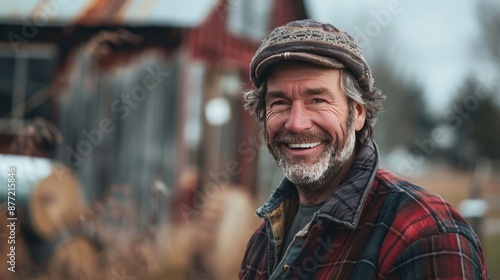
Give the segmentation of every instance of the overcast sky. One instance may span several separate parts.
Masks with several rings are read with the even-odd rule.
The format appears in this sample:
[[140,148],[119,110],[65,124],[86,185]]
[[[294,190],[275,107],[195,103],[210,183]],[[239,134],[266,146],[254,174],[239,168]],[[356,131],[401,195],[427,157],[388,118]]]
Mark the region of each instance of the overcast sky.
[[374,61],[375,55],[383,51],[391,57],[398,72],[405,78],[414,78],[423,87],[430,106],[435,112],[443,108],[449,102],[466,75],[472,72],[476,75],[484,75],[487,71],[474,43],[480,36],[480,29],[476,19],[475,1],[461,0],[434,1],[428,0],[360,0],[342,1],[320,0],[308,0],[307,4],[312,18],[329,22],[357,38],[362,44],[369,63]]

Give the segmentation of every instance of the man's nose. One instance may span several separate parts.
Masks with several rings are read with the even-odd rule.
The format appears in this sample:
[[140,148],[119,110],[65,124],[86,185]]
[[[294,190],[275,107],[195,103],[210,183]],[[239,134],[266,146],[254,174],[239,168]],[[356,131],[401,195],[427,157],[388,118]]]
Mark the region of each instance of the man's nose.
[[311,128],[312,124],[310,117],[310,113],[305,107],[303,103],[299,102],[294,102],[291,107],[287,121],[285,125],[285,129],[292,133],[299,133],[307,129]]

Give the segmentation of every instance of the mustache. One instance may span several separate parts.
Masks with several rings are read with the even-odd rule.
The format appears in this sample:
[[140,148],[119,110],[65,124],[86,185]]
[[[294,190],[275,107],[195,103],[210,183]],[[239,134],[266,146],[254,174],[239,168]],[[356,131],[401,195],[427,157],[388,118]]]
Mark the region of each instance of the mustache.
[[332,141],[332,137],[329,134],[325,133],[321,133],[317,132],[319,133],[311,133],[291,134],[289,133],[281,135],[276,135],[272,141],[273,144],[281,144],[286,143],[284,144],[299,143],[323,142],[328,142]]

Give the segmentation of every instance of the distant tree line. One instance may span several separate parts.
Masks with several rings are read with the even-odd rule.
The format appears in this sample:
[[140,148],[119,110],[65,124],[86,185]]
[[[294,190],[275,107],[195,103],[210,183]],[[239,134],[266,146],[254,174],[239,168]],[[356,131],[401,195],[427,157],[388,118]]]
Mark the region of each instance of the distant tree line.
[[377,125],[377,139],[382,152],[389,153],[398,147],[405,149],[411,153],[425,156],[428,160],[444,160],[459,168],[471,168],[479,158],[485,157],[495,160],[500,160],[500,5],[491,1],[484,0],[476,2],[477,16],[481,31],[478,40],[470,44],[478,58],[490,61],[493,69],[488,75],[478,76],[472,67],[468,76],[459,87],[451,103],[441,112],[436,115],[431,114],[421,86],[414,81],[403,79],[382,55],[374,64],[373,69],[376,86],[382,89],[387,98],[384,106],[384,110]]

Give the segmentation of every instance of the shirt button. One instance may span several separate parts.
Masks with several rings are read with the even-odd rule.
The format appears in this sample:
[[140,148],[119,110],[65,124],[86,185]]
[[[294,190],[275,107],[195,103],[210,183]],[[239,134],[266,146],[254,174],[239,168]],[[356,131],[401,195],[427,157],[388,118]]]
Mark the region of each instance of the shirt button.
[[286,272],[287,271],[290,269],[290,266],[286,264],[283,266],[283,268]]

